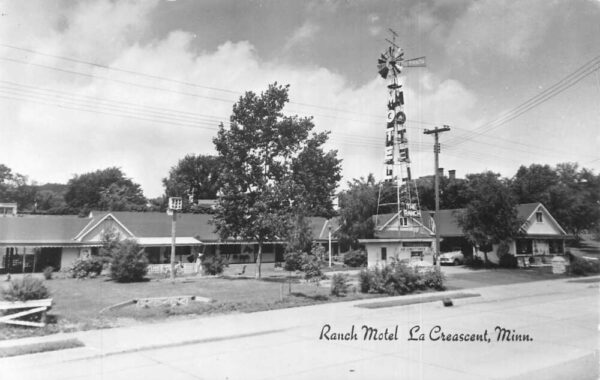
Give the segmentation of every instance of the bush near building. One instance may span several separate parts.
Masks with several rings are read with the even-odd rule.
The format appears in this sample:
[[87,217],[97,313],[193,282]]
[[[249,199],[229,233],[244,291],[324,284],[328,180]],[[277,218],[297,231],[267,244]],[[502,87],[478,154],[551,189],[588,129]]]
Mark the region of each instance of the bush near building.
[[424,271],[408,266],[403,263],[395,261],[380,269],[376,267],[372,269],[368,268],[361,271],[359,275],[359,287],[362,293],[379,293],[391,295],[402,295],[412,293],[416,291],[432,289],[437,290],[445,290],[443,273],[437,267]]
[[362,250],[356,250],[348,252],[344,256],[344,261],[343,259],[344,264],[350,267],[364,267],[367,263],[367,253]]
[[513,269],[518,267],[518,262],[516,256],[507,253],[501,256],[500,256],[498,265],[502,268],[506,268]]
[[133,240],[125,240],[119,245],[118,250],[114,253],[110,263],[110,275],[112,279],[118,282],[135,282],[142,281],[148,270],[148,259],[143,249]]
[[79,258],[73,263],[69,269],[69,273],[71,277],[79,279],[89,277],[94,277],[100,275],[103,269],[104,263],[102,259],[98,257],[93,256],[86,258]]
[[205,274],[212,275],[218,275],[223,273],[225,267],[229,267],[229,264],[223,256],[219,255],[214,256],[209,258],[202,262],[202,266]]
[[571,275],[584,276],[596,274],[600,273],[600,260],[589,260],[572,255],[570,255],[570,264],[569,271]]

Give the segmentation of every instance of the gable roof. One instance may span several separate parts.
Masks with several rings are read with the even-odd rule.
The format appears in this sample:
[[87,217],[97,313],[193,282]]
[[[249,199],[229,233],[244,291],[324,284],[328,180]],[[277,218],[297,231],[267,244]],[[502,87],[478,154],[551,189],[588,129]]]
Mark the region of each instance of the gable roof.
[[[465,235],[458,223],[458,215],[466,209],[447,209],[439,211],[439,226],[440,236],[445,237],[460,237]],[[516,206],[518,217],[524,221],[523,228],[527,226],[528,221],[539,208],[543,209],[558,228],[562,234],[567,235],[560,225],[556,221],[544,206],[539,202],[532,203],[520,204]],[[376,216],[376,230],[383,227],[393,219],[397,214],[383,214]],[[428,211],[421,211],[421,223],[428,228],[433,225],[434,212]]]
[[331,225],[332,238],[335,236],[340,227],[339,220],[335,218],[328,219],[323,217],[308,217],[313,239],[316,240],[328,240],[329,236],[329,228]]
[[[159,212],[112,212],[108,213],[100,213],[88,227],[78,235],[78,238],[82,238],[91,231],[104,220],[110,218],[114,220],[122,226],[136,238],[141,238],[162,237],[166,238],[171,236],[172,216]],[[211,241],[219,239],[218,235],[214,232],[215,226],[208,222],[212,219],[212,215],[202,214],[193,214],[182,213],[177,214],[176,237],[194,237],[199,236],[201,240],[207,240]]]
[[[458,215],[466,209],[448,209],[446,210],[439,210],[439,228],[440,236],[449,237],[455,237],[464,236],[462,229],[458,223]],[[434,212],[424,211],[422,213],[423,223],[427,226],[434,226]]]
[[518,215],[524,222],[521,228],[526,231],[530,224],[536,212],[541,209],[549,217],[552,224],[558,229],[560,233],[564,235],[568,235],[566,232],[554,218],[542,203],[538,202],[533,203],[523,204],[517,206],[518,211]]

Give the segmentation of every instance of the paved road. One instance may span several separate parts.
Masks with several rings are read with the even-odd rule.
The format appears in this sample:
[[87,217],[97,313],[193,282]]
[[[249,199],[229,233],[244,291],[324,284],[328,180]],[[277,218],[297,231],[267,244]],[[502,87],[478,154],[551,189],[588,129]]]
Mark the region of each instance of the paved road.
[[[598,282],[572,282],[558,280],[475,289],[482,296],[455,300],[455,306],[446,309],[440,302],[371,309],[355,306],[375,301],[366,301],[189,320],[74,334],[87,344],[84,348],[0,360],[0,378],[5,379],[225,379],[426,379],[599,379]],[[436,325],[446,334],[487,334],[490,342],[431,341],[429,333]],[[391,340],[363,340],[363,325],[390,332]],[[496,341],[495,326],[504,327],[517,337],[531,341]],[[328,340],[319,338],[324,325],[330,325],[329,339],[334,337],[333,332],[346,333],[357,340]],[[424,341],[409,341],[409,331],[417,325],[424,334]],[[432,338],[440,337],[441,333],[433,333]]]

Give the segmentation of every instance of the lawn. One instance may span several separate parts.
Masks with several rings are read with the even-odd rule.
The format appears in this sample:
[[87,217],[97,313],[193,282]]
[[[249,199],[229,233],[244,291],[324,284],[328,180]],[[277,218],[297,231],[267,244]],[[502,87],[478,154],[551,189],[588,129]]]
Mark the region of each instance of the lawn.
[[[254,279],[254,265],[248,265],[244,276],[235,275],[241,271],[241,267],[229,267],[223,277],[186,276],[177,278],[174,284],[170,279],[154,277],[145,282],[133,283],[117,283],[104,276],[98,278],[78,280],[70,278],[56,278],[45,282],[51,293],[54,305],[48,315],[50,323],[46,328],[34,329],[11,326],[0,326],[0,340],[35,335],[126,325],[141,320],[150,322],[180,315],[208,315],[220,313],[247,312],[308,305],[317,303],[343,301],[368,298],[377,296],[351,292],[345,297],[330,296],[328,287],[318,286],[312,283],[301,282],[299,277],[293,277],[290,294],[289,273],[274,269],[272,265],[265,265],[262,272],[263,279],[259,281]],[[141,298],[179,296],[187,295],[211,298],[211,303],[193,302],[186,306],[169,307],[165,306],[142,308],[131,305],[106,311],[100,314],[100,311],[114,305],[131,300]]]
[[[309,305],[319,303],[345,301],[386,296],[378,294],[360,294],[352,289],[346,297],[331,296],[329,287],[302,282],[298,276],[292,278],[291,293],[288,284],[289,274],[268,264],[263,265],[262,275],[263,279],[259,281],[254,279],[254,265],[248,264],[243,276],[238,275],[244,266],[230,266],[223,277],[188,276],[177,278],[174,284],[168,279],[155,277],[140,283],[116,283],[104,276],[92,279],[79,280],[68,278],[56,278],[45,282],[51,293],[54,304],[48,316],[50,323],[45,328],[35,329],[5,325],[0,328],[0,340],[36,335],[127,325],[141,321],[149,322],[179,317],[183,315],[200,316],[225,313],[248,312]],[[495,269],[491,270],[471,270],[464,268],[452,268],[446,275],[446,289],[468,289],[480,287],[543,280],[564,277],[528,270]],[[186,306],[160,306],[145,308],[129,305],[100,313],[100,311],[114,305],[139,298],[179,296],[186,295],[210,298],[212,302],[193,302]],[[7,286],[5,281],[0,286]]]

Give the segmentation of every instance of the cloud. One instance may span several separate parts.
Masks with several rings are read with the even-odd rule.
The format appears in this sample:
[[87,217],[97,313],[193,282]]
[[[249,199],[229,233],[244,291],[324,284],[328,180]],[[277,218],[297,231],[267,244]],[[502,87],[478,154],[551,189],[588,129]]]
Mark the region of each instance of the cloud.
[[375,14],[370,14],[368,17],[369,26],[368,28],[369,32],[372,36],[376,36],[380,35],[383,29],[379,23],[380,18],[379,15]]
[[551,19],[551,11],[554,7],[553,3],[543,0],[537,0],[522,2],[502,2],[491,0],[484,0],[471,3],[464,13],[454,21],[447,38],[450,54],[457,56],[462,56],[466,59],[478,54],[489,54],[506,58],[520,60],[527,58],[538,45],[542,42]]
[[283,48],[284,51],[289,51],[295,48],[304,47],[308,43],[312,41],[320,30],[319,26],[310,21],[306,21],[306,22],[296,29],[290,38],[286,42]]
[[[358,87],[340,74],[321,67],[306,67],[284,62],[260,60],[250,41],[224,42],[214,51],[196,52],[192,46],[193,40],[204,36],[176,30],[160,39],[146,40],[153,3],[96,1],[83,3],[60,12],[65,17],[46,18],[39,16],[47,11],[51,16],[56,10],[42,2],[40,8],[21,6],[18,13],[31,10],[40,23],[23,32],[27,37],[23,42],[29,49],[93,61],[130,71],[123,72],[16,51],[6,50],[10,57],[28,62],[83,73],[79,75],[26,64],[0,62],[0,77],[18,85],[0,84],[0,95],[12,99],[0,99],[0,110],[3,116],[2,138],[5,149],[2,159],[4,164],[41,182],[66,182],[72,175],[116,165],[141,185],[149,197],[163,193],[161,180],[178,160],[189,153],[214,154],[212,140],[221,121],[227,121],[233,104],[244,90],[261,92],[272,82],[291,84],[290,103],[284,111],[289,114],[313,115],[317,130],[331,130],[330,149],[337,149],[343,161],[343,174],[347,180],[373,172],[381,178],[387,97],[386,82],[378,77]],[[467,115],[475,103],[475,96],[457,80],[441,80],[426,70],[417,80],[406,84],[407,113],[409,120],[443,120],[448,123],[468,123]],[[415,157],[427,162],[416,168],[426,175],[429,171],[430,141],[423,138],[422,125],[410,121],[409,137],[415,144]],[[285,44],[290,49],[314,38],[319,30],[314,24],[304,23]],[[10,36],[16,36],[20,27],[16,24],[2,29]],[[16,43],[9,38],[2,38],[2,43]],[[97,24],[92,32],[84,26]],[[167,82],[157,77],[171,78]],[[135,75],[130,72],[153,75]]]

